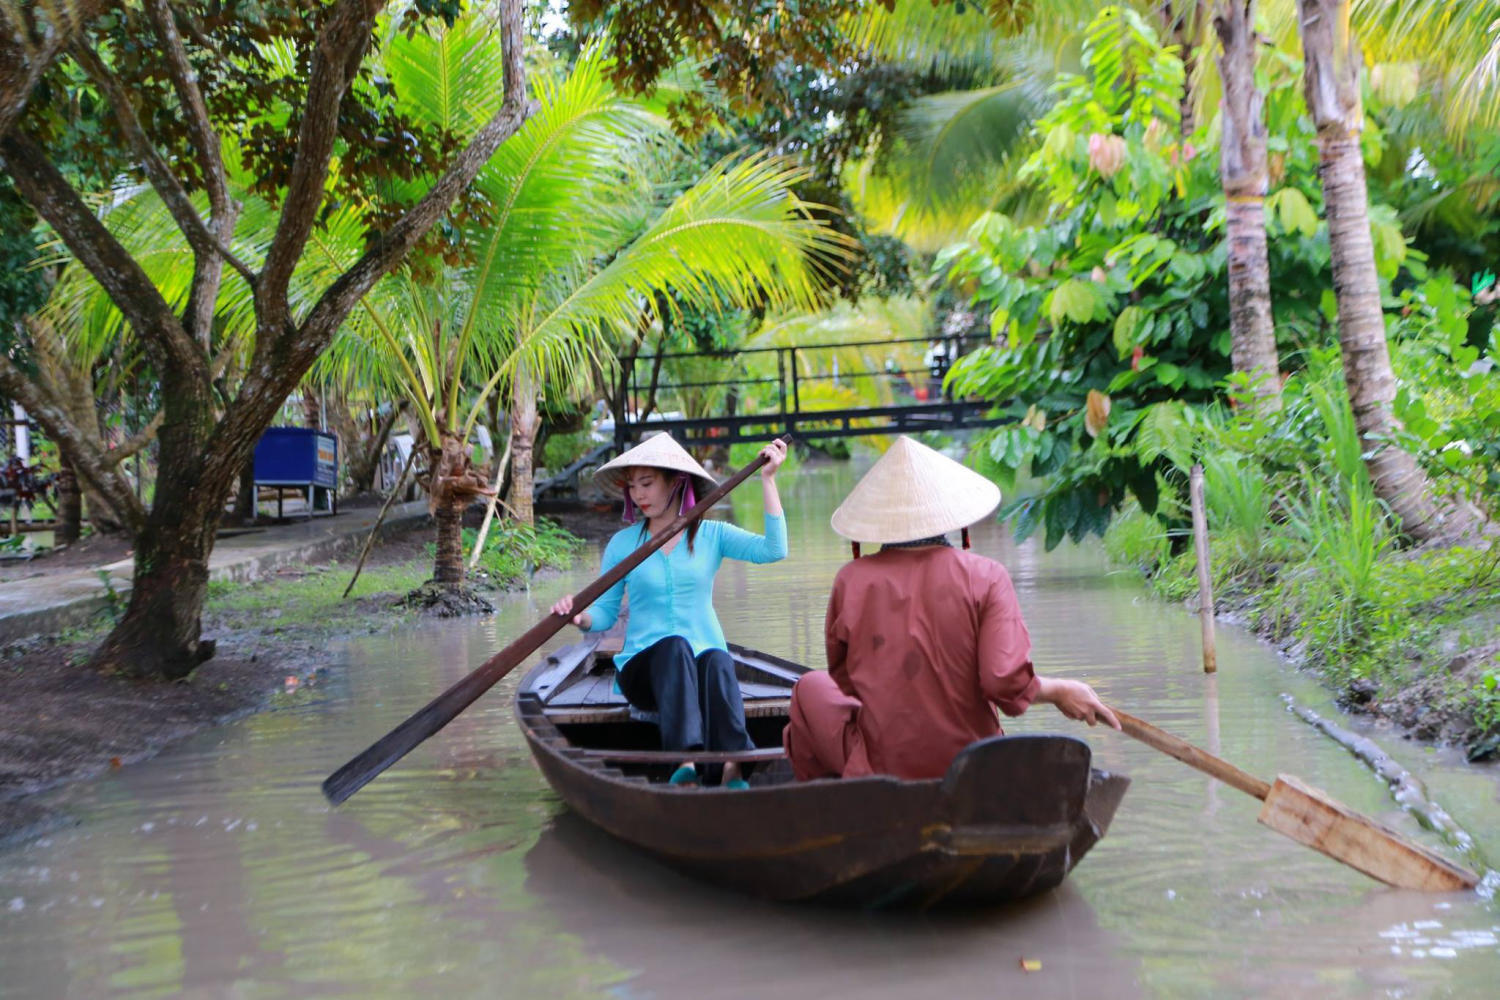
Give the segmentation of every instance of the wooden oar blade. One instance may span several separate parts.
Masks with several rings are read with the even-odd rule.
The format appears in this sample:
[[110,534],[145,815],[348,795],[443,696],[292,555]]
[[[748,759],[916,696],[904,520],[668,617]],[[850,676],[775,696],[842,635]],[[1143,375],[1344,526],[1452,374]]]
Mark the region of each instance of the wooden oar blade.
[[1472,890],[1480,880],[1476,874],[1339,803],[1323,792],[1287,775],[1279,775],[1270,789],[1258,818],[1261,823],[1299,843],[1315,849],[1382,882],[1395,887],[1433,892]]

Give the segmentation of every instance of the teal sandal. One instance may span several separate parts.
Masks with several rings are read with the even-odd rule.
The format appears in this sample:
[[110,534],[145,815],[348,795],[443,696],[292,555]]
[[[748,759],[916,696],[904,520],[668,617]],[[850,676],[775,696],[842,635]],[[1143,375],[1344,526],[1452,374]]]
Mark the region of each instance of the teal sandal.
[[669,779],[669,784],[676,786],[693,787],[699,785],[699,777],[696,768],[693,764],[683,764],[676,769]]
[[747,781],[742,778],[736,778],[722,783],[722,787],[731,790],[745,790],[750,787]]

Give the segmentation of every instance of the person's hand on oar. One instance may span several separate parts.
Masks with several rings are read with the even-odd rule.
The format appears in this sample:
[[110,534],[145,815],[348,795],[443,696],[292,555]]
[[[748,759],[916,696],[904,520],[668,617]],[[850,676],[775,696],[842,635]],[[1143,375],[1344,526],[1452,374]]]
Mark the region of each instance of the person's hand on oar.
[[1079,681],[1037,675],[1039,690],[1034,702],[1053,705],[1068,718],[1085,722],[1091,727],[1101,721],[1115,730],[1121,730],[1121,723],[1108,706],[1104,704],[1089,684]]
[[592,623],[591,615],[586,611],[582,611],[577,614],[572,614],[574,602],[574,594],[568,594],[557,601],[549,608],[552,614],[570,618],[571,623],[584,631],[588,631]]

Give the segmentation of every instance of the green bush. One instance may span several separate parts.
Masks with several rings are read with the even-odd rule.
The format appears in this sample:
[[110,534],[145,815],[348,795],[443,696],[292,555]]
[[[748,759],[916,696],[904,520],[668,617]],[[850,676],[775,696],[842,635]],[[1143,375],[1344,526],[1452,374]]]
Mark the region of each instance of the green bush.
[[591,439],[589,430],[583,430],[574,433],[549,435],[545,441],[541,456],[541,465],[551,472],[558,472],[585,454],[598,443]]
[[[533,526],[507,521],[493,525],[475,571],[477,576],[497,586],[508,587],[523,584],[540,568],[567,569],[583,545],[583,541],[549,519],[539,517]],[[472,552],[478,536],[476,529],[464,528],[463,533],[464,553]],[[428,543],[429,555],[435,555],[435,544]]]

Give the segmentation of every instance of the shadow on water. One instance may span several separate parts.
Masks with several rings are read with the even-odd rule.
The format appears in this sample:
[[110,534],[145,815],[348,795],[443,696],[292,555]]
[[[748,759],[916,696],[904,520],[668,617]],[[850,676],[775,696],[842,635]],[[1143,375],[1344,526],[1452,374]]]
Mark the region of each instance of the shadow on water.
[[[1107,836],[1059,889],[1013,908],[953,914],[868,914],[762,903],[692,883],[567,814],[535,769],[509,712],[514,675],[337,811],[317,791],[321,779],[533,623],[555,598],[594,577],[594,561],[506,602],[493,619],[420,624],[394,634],[351,638],[329,683],[268,712],[189,740],[151,761],[48,793],[46,805],[71,815],[74,825],[0,852],[0,997],[219,996],[790,997],[925,995],[1063,997],[1494,997],[1500,976],[1500,910],[1485,896],[1432,897],[1389,891],[1256,825],[1254,801],[1113,732],[1086,731],[1044,707],[1006,724],[1011,732],[1063,731],[1087,737],[1099,766],[1129,774],[1133,783]],[[1283,691],[1326,715],[1338,714],[1319,688],[1239,629],[1220,629],[1220,674],[1205,678],[1198,665],[1197,622],[1181,609],[1150,600],[1128,575],[1108,572],[1096,549],[1015,546],[997,525],[975,530],[976,547],[1011,568],[1042,671],[1090,680],[1108,698],[1262,776],[1292,772],[1407,834],[1435,844],[1352,757],[1283,709]],[[793,557],[772,567],[725,564],[715,598],[729,638],[817,666],[823,663],[822,619],[829,583],[849,551],[826,526],[855,469],[803,468],[785,484]],[[1422,779],[1490,857],[1500,857],[1500,804],[1494,772],[1374,734]],[[754,488],[740,491],[723,513],[752,528],[760,523]],[[1041,960],[1040,972],[1022,972],[1021,959]]]

